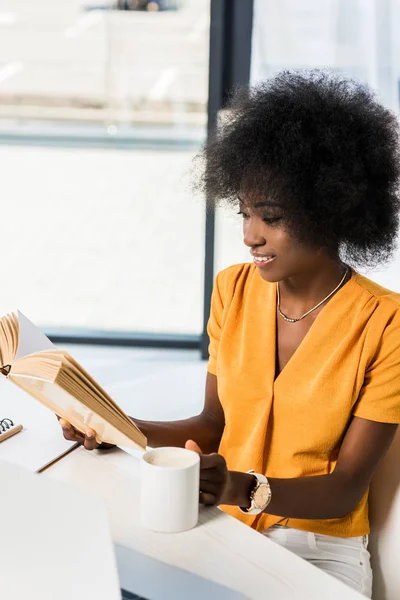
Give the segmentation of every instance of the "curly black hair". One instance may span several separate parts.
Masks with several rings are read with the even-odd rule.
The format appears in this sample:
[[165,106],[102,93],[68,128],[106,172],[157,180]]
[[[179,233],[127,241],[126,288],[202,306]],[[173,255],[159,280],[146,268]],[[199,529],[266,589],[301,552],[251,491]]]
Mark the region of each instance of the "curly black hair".
[[205,193],[210,205],[223,201],[237,206],[239,194],[245,194],[247,198],[273,200],[281,205],[289,231],[301,242],[324,248],[335,256],[357,265],[378,265],[391,257],[396,246],[400,210],[399,193],[400,168],[399,127],[396,116],[380,104],[367,86],[327,70],[306,71],[285,71],[252,89],[238,90],[234,95],[225,121],[217,133],[209,138],[198,157],[202,166],[194,184]]

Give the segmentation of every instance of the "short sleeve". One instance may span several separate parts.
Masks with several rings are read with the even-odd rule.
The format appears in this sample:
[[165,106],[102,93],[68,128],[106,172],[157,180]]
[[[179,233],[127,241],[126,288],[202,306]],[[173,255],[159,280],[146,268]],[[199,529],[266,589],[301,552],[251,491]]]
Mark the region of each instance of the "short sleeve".
[[207,330],[210,339],[209,348],[209,359],[207,368],[210,373],[216,375],[217,373],[217,367],[218,349],[222,325],[222,320],[223,304],[220,291],[220,275],[217,275],[212,294],[210,315],[208,323]]
[[366,372],[363,386],[353,411],[355,416],[374,421],[390,423],[400,423],[400,308],[390,323],[383,332],[377,352]]

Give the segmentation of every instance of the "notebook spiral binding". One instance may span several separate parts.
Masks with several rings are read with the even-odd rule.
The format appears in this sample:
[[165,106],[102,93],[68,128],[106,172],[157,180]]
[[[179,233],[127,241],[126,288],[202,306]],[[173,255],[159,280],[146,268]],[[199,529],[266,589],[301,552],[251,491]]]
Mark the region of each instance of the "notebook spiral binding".
[[14,424],[12,420],[8,418],[2,418],[4,419],[0,420],[0,434],[5,432],[14,427]]

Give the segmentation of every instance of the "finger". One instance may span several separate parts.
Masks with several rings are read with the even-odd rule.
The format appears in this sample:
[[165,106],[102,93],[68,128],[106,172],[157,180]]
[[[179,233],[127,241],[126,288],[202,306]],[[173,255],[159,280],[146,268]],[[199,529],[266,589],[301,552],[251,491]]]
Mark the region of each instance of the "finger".
[[115,448],[115,444],[108,443],[104,442],[103,442],[97,446],[98,448],[104,450],[108,450],[114,448]]
[[201,469],[208,469],[206,470],[213,469],[226,471],[226,463],[224,458],[220,454],[216,453],[212,453],[210,454],[206,454],[201,456],[201,464],[200,462]]
[[212,506],[210,505],[214,505],[216,502],[216,496],[210,493],[200,491],[199,496],[199,500],[200,504]]
[[185,444],[185,448],[189,450],[191,450],[201,455],[203,454],[201,449],[200,448],[197,444],[197,443],[192,440],[188,440]]
[[75,442],[84,443],[84,436],[77,432],[73,430],[63,430],[63,435],[66,440]]
[[214,481],[217,482],[224,482],[226,479],[226,473],[221,470],[217,468],[211,468],[209,469],[205,468],[205,469],[201,468],[200,472],[200,476],[201,480],[212,482]]
[[90,429],[89,429],[85,432],[84,441],[84,447],[88,450],[93,450],[97,448],[98,444],[96,440],[96,435],[94,431]]
[[60,426],[63,428],[72,428],[72,425],[68,421],[63,418],[59,417],[57,417],[59,421]]
[[217,496],[221,495],[221,490],[222,488],[221,483],[217,482],[204,481],[203,479],[200,479],[200,490],[204,493],[210,493],[214,495],[215,496]]
[[[62,429],[65,440],[66,439],[69,441],[73,441],[83,443],[84,441],[84,435],[82,434],[78,431],[73,428],[71,424],[66,421],[63,420],[66,425],[62,425]],[[60,422],[62,421],[61,419]]]

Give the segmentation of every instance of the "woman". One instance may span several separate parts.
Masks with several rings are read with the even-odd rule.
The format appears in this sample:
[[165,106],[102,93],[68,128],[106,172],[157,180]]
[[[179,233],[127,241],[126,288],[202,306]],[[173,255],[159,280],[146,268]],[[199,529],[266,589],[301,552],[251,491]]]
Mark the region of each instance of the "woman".
[[[185,446],[201,453],[201,503],[224,505],[224,510],[366,595],[371,596],[372,577],[368,550],[368,489],[376,468],[393,439],[400,419],[400,297],[357,273],[354,266],[380,265],[390,257],[395,246],[399,217],[399,130],[395,117],[377,102],[368,88],[325,72],[284,72],[240,98],[221,132],[205,146],[201,185],[208,197],[238,205],[243,219],[244,241],[253,256],[253,262],[230,267],[217,275],[209,324],[210,348],[204,411],[199,415],[181,422],[160,423],[136,421],[148,438],[149,446]],[[96,447],[93,431],[81,435],[63,421],[65,438],[82,442],[89,449]]]

